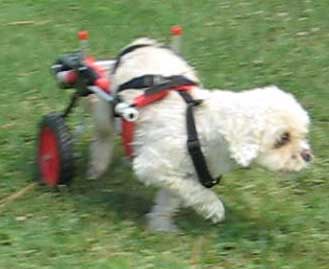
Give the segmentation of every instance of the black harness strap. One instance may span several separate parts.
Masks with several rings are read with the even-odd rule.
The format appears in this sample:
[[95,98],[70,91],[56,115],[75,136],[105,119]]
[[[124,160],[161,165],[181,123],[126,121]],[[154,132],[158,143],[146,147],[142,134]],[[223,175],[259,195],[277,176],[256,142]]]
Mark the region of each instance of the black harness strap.
[[128,47],[122,51],[120,53],[117,57],[115,63],[115,64],[112,70],[112,74],[114,74],[119,66],[121,62],[121,58],[125,55],[137,49],[149,46],[151,46],[151,44],[139,44],[137,45],[133,45]]
[[193,111],[194,107],[202,103],[202,100],[194,100],[188,92],[184,91],[179,91],[179,93],[184,100],[187,104],[186,116],[186,120],[187,136],[188,136],[187,143],[188,150],[192,160],[195,169],[200,181],[202,185],[208,188],[212,187],[220,182],[221,176],[215,179],[211,176],[204,156],[201,149],[201,145],[198,136],[197,130],[195,125],[195,121]]
[[175,75],[177,76],[172,76],[150,75],[144,75],[130,80],[127,82],[120,85],[117,90],[117,93],[127,89],[143,89],[148,88],[144,92],[145,95],[151,95],[159,92],[165,89],[173,88],[184,85],[197,85],[197,83],[183,76]]
[[[115,61],[115,63],[113,68],[111,72],[114,74],[119,66],[121,62],[121,58],[125,55],[137,49],[150,46],[154,46],[154,44],[136,44],[138,45],[133,45],[126,48],[120,52]],[[171,46],[157,46],[157,47],[165,49],[171,50],[176,56],[181,57],[180,55],[173,51],[172,50],[170,47]]]

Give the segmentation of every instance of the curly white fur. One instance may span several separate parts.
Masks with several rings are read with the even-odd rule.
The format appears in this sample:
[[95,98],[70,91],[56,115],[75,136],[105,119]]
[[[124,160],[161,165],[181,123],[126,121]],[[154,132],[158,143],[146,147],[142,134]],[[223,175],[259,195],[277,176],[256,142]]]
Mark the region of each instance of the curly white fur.
[[[305,111],[291,94],[286,93],[275,86],[269,86],[239,93],[228,91],[214,90],[210,91],[199,87],[194,87],[191,93],[195,99],[202,99],[203,103],[195,109],[195,118],[202,149],[207,161],[210,172],[214,177],[227,172],[238,165],[244,167],[256,163],[273,170],[282,170],[297,171],[305,167],[307,163],[303,157],[309,152],[310,148],[305,138],[308,132],[309,118]],[[137,121],[133,144],[135,155],[133,162],[133,168],[139,180],[147,185],[151,184],[161,188],[156,198],[156,203],[148,215],[149,225],[153,230],[172,230],[175,228],[171,218],[181,205],[192,207],[200,214],[216,223],[224,220],[224,206],[217,196],[213,191],[202,186],[199,182],[186,147],[186,131],[185,120],[186,104],[176,92],[172,91],[165,99],[150,105],[140,110],[140,115]],[[147,39],[139,39],[132,44],[148,43],[153,45],[138,49],[124,56],[115,75],[111,78],[114,90],[121,84],[133,78],[147,74],[158,74],[166,76],[175,75],[183,75],[192,80],[198,81],[195,71],[181,58],[169,50],[161,47],[153,40]],[[104,102],[99,101],[95,110],[96,138],[91,151],[91,158],[90,175],[97,176],[104,171],[110,158],[111,144],[111,128],[108,117],[110,109]],[[141,92],[134,90],[127,90],[122,93],[122,97],[128,102]],[[286,145],[275,147],[284,132],[289,132],[289,140]]]

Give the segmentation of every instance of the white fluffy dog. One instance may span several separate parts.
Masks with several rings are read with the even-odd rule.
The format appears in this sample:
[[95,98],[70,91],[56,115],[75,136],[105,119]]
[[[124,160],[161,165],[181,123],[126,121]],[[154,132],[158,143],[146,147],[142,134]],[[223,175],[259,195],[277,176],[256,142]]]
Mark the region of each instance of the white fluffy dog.
[[[195,119],[199,137],[209,170],[214,177],[227,172],[236,166],[247,167],[255,163],[272,170],[299,171],[307,165],[311,158],[310,148],[306,138],[310,121],[307,113],[291,94],[284,92],[275,86],[254,89],[238,93],[229,91],[213,90],[209,91],[199,86],[194,86],[191,93],[194,98],[203,100],[202,104],[195,108]],[[171,231],[176,229],[172,218],[180,206],[191,207],[205,218],[217,223],[224,220],[224,206],[213,190],[204,187],[199,181],[186,146],[186,104],[176,91],[170,91],[169,95],[163,99],[139,110],[140,114],[136,124],[133,143],[134,152],[133,169],[139,180],[147,185],[152,184],[160,189],[155,198],[155,204],[147,216],[149,226],[152,230],[163,231]],[[150,44],[150,46],[137,49],[123,56],[115,74],[111,79],[113,92],[120,85],[136,77],[148,74],[159,74],[164,76],[183,75],[189,79],[198,82],[195,71],[179,56],[150,39],[138,39],[133,44]],[[96,134],[91,149],[89,176],[98,177],[105,171],[111,158],[113,143],[113,131],[110,105],[100,100],[95,105],[93,112],[96,125]],[[122,97],[128,102],[142,92],[135,89],[122,92]]]

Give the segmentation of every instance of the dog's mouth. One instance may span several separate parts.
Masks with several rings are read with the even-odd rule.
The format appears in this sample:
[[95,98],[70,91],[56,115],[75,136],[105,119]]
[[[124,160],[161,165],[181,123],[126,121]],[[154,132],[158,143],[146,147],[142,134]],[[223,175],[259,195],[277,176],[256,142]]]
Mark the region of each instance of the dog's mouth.
[[310,167],[310,163],[306,162],[303,165],[293,169],[289,169],[285,168],[280,169],[277,171],[280,175],[285,176],[290,176],[288,175],[299,173]]
[[300,171],[285,170],[279,170],[277,171],[279,176],[282,177],[287,177],[291,176],[291,175],[296,173],[297,171],[297,173]]

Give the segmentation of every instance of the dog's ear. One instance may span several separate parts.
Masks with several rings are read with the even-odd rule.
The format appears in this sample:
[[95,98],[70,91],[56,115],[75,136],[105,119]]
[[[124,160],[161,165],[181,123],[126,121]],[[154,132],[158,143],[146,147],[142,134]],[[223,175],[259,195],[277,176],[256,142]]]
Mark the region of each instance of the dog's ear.
[[224,137],[227,143],[230,156],[237,164],[243,167],[248,167],[257,157],[260,151],[264,127],[264,123],[261,117],[256,119],[243,111],[236,116],[231,116],[227,118],[227,122],[223,126],[226,128],[221,128],[221,133]]
[[242,143],[234,143],[229,145],[229,149],[231,156],[237,163],[243,167],[248,167],[251,163],[257,156],[259,151],[259,145],[258,145],[254,143],[244,143],[242,140]]

